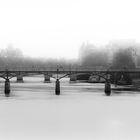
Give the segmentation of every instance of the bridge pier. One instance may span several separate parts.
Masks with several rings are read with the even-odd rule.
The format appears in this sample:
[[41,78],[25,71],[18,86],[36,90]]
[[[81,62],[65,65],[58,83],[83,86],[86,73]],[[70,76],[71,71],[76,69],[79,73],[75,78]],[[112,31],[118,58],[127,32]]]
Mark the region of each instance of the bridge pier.
[[4,92],[6,97],[9,97],[10,93],[10,81],[11,80],[7,79],[5,81],[5,87]]
[[55,92],[56,95],[60,95],[60,83],[59,79],[56,79]]
[[24,81],[23,80],[23,76],[24,75],[20,74],[18,75],[17,76],[17,82],[19,83],[23,83]]
[[77,78],[76,74],[72,74],[71,76],[70,74],[70,82],[74,82],[78,79]]
[[50,83],[50,76],[46,74],[44,74],[44,83]]
[[104,90],[106,95],[109,96],[110,96],[111,92],[111,84],[109,80],[106,80],[105,85],[105,90]]

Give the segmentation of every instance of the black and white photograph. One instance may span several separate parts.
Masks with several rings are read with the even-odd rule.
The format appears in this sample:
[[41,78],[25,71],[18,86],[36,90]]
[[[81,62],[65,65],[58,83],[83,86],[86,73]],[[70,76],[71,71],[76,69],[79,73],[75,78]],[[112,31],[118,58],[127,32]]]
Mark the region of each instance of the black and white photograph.
[[0,0],[0,140],[140,140],[140,49],[140,1],[136,0]]

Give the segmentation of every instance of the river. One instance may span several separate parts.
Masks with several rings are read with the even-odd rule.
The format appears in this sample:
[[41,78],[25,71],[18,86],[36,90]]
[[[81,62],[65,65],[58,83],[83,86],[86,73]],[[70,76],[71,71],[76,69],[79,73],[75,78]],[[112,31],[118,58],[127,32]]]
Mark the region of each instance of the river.
[[82,83],[76,82],[70,83],[68,78],[62,79],[61,82],[61,96],[56,96],[54,91],[55,89],[55,81],[51,78],[51,83],[43,83],[43,77],[38,76],[36,77],[24,77],[24,83],[16,83],[16,79],[11,80],[11,96],[7,98],[5,97],[3,92],[4,84],[1,79],[0,88],[0,139],[5,140],[60,140],[102,140],[139,140],[140,138],[139,129],[140,131],[140,114],[139,110],[140,102],[140,96],[139,91],[135,91],[125,90],[124,91],[116,90],[114,86],[112,85],[113,90],[111,96],[105,96],[104,91],[104,84]]

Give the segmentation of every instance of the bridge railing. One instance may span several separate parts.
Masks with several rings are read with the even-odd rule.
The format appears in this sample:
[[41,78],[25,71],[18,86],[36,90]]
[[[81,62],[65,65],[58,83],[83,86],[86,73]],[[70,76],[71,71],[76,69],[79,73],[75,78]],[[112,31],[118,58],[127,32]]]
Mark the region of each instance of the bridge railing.
[[24,72],[56,72],[58,70],[60,72],[97,72],[95,71],[100,72],[131,72],[129,73],[134,72],[140,72],[140,68],[130,69],[110,69],[103,67],[84,67],[80,66],[74,67],[46,67],[48,66],[40,67],[35,66],[25,67],[20,66],[18,67],[0,67],[0,72],[10,71],[13,72],[11,71],[16,72],[21,72],[19,71]]
[[85,71],[92,71],[101,70],[105,71],[106,69],[105,68],[93,67],[79,67],[81,66],[77,67],[46,67],[48,66],[41,67],[33,66],[29,67],[25,67],[19,66],[21,67],[0,67],[0,71],[52,71],[52,72],[57,70],[57,69],[62,72],[63,71],[82,71],[80,72]]

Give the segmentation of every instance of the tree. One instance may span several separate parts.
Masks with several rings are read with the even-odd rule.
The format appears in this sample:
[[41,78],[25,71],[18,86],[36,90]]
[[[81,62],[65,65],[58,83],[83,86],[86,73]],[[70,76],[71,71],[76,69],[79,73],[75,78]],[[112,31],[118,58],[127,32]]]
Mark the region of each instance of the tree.
[[131,47],[127,48],[123,49],[123,48],[116,51],[114,55],[113,56],[112,63],[112,67],[115,68],[135,68],[135,63],[133,55],[133,49],[132,51]]
[[23,55],[22,51],[18,48],[14,48],[11,44],[6,48],[1,50],[0,53],[0,59],[1,57],[0,65],[3,66],[13,67],[22,65],[23,61]]
[[11,59],[15,58],[19,58],[23,57],[23,53],[22,52],[19,48],[14,48],[11,44],[9,45],[8,46],[8,47],[4,49],[1,50],[1,56],[4,57]]
[[[131,69],[135,68],[135,61],[133,55],[133,48],[129,47],[127,48],[118,49],[115,53],[112,60],[112,68],[119,69]],[[117,73],[116,77],[113,76],[112,78],[113,82],[114,80],[117,81],[121,81],[121,79],[124,81],[125,81],[125,84],[132,84],[132,80],[133,76],[129,76],[131,75],[127,73],[123,73],[123,70],[122,73]],[[121,77],[122,77],[124,78],[122,79]],[[122,84],[121,82],[120,84]]]
[[108,52],[103,48],[100,49],[95,46],[91,44],[86,44],[88,45],[83,44],[80,49],[79,53],[79,57],[81,65],[84,66],[107,66],[108,62]]

